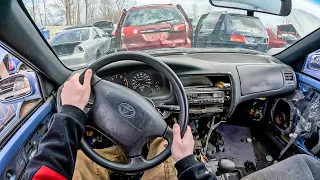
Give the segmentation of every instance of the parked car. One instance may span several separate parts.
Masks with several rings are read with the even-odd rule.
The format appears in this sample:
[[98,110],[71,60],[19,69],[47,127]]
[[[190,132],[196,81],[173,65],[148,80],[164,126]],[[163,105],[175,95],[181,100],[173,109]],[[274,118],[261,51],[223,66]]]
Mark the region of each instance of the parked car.
[[297,36],[297,32],[293,25],[294,24],[281,24],[283,25],[278,25],[277,28],[277,36],[281,35],[282,34],[292,34],[293,36]]
[[196,24],[194,32],[193,47],[209,47],[238,48],[242,48],[255,50],[265,52],[268,50],[268,36],[267,32],[265,28],[258,17],[246,16],[246,15],[223,12],[213,12],[204,14],[198,18],[195,18],[193,24]]
[[93,26],[97,27],[103,30],[105,33],[112,34],[112,32],[114,28],[113,29],[113,25],[112,21],[100,21],[93,23]]
[[268,42],[268,49],[275,48],[280,48],[284,47],[287,43],[286,41],[277,37],[272,30],[273,29],[267,28],[266,29],[269,37]]
[[186,14],[180,5],[177,6],[169,4],[170,5],[150,5],[134,7],[130,8],[128,11],[124,9],[121,14],[117,26],[115,30],[115,36],[116,46],[118,50],[123,51],[133,51],[151,49],[163,48],[186,47],[191,47],[192,31],[191,25]]
[[111,49],[110,50],[111,42],[111,38],[107,37],[105,33],[101,29],[94,27],[85,27],[83,28],[79,28],[66,30],[56,35],[54,39],[49,43],[56,54],[68,67],[75,68],[81,68],[86,66],[96,60],[103,55],[109,53]]
[[114,26],[111,21],[99,21],[94,23],[82,25],[78,25],[65,28],[64,30],[78,29],[80,28],[91,27],[95,27],[100,28],[103,32],[104,30],[105,35],[103,36],[106,36],[110,38],[111,39],[111,43],[109,52],[114,52],[115,50],[115,44],[114,35],[112,34],[114,29]]
[[282,34],[277,36],[279,37],[277,38],[285,40],[287,44],[286,45],[286,46],[290,46],[291,45],[297,41],[298,41],[298,38],[295,36],[291,34]]

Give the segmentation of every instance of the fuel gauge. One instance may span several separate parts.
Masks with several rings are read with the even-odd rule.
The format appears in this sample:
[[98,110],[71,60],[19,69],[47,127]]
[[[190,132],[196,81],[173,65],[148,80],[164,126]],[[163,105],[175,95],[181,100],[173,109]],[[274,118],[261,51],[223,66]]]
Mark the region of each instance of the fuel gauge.
[[156,91],[160,91],[161,89],[159,81],[157,81],[154,83],[154,87]]

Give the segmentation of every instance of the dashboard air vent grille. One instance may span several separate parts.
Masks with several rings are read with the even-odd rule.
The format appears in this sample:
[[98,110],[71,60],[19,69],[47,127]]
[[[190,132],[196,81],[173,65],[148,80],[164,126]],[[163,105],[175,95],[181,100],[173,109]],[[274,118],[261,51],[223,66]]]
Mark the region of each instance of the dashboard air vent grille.
[[288,81],[293,81],[294,80],[294,76],[293,72],[284,72],[285,80]]

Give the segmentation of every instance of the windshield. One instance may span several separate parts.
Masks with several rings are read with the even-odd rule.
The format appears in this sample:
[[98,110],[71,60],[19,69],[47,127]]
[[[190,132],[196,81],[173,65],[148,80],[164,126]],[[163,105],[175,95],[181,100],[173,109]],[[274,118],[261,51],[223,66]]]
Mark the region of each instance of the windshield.
[[[38,0],[36,1],[23,1],[26,8],[45,39],[49,42],[54,52],[64,65],[72,69],[78,69],[86,67],[102,56],[119,51],[138,51],[155,55],[162,53],[168,54],[173,53],[232,51],[233,52],[252,52],[267,53],[272,50],[279,53],[320,27],[320,1],[314,0],[292,0],[292,12],[287,16],[280,16],[256,12],[252,16],[248,16],[245,10],[215,7],[209,4],[209,0],[107,0],[94,1],[90,0],[83,1],[77,0],[66,1],[62,0]],[[264,0],[269,9],[274,9],[277,5],[273,1]],[[253,4],[257,1],[251,0]]]
[[62,32],[55,37],[52,41],[51,43],[54,45],[56,44],[60,44],[73,42],[84,41],[88,40],[89,38],[90,31],[87,29],[82,29],[78,30],[70,30],[63,32]]

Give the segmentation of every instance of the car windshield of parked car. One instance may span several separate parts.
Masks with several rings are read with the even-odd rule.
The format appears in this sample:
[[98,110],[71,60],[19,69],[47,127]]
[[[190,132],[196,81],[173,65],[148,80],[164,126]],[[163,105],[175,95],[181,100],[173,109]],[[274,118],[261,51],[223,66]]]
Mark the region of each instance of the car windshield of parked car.
[[[42,0],[30,1],[24,0],[24,6],[39,30],[61,62],[67,67],[73,70],[84,68],[95,62],[99,58],[105,55],[121,51],[136,51],[156,55],[160,53],[180,52],[185,53],[198,51],[236,51],[243,52],[247,51],[272,54],[279,53],[319,28],[320,24],[320,1],[316,0],[292,0],[292,10],[288,16],[281,16],[257,12],[249,13],[245,10],[218,7],[212,6],[208,0],[96,0]],[[274,1],[262,0],[271,9],[278,6]],[[247,0],[252,1],[253,5],[255,0]]]
[[144,8],[146,9],[141,9],[129,11],[126,19],[125,20],[124,27],[131,26],[140,26],[157,24],[162,23],[170,23],[174,24],[179,23],[184,23],[182,16],[181,16],[176,8]]
[[78,30],[70,30],[63,32],[62,32],[55,37],[51,42],[53,45],[58,44],[68,43],[77,42],[87,41],[89,38],[90,31],[87,29],[82,29]]
[[228,22],[227,20],[227,25],[226,25],[228,30],[234,33],[239,33],[248,34],[248,36],[259,36],[264,37],[266,34],[266,29],[258,18],[255,18],[242,15],[241,16],[237,15],[231,15],[229,16],[230,20]]

